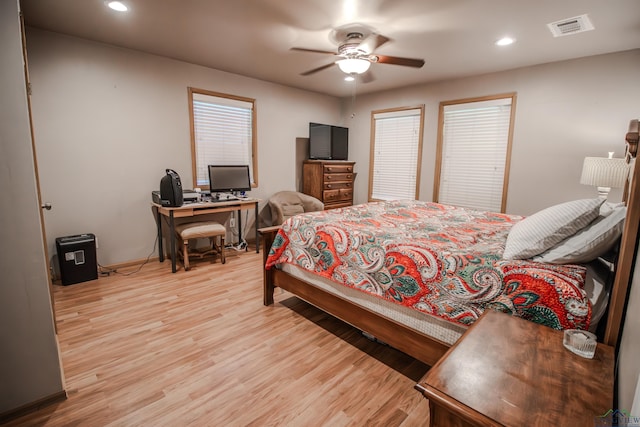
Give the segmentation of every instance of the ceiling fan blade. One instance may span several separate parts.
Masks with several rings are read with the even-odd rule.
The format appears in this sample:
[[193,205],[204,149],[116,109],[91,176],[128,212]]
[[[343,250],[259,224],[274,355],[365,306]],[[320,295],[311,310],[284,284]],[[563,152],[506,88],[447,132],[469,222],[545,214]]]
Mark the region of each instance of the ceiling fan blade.
[[335,52],[321,50],[302,48],[293,47],[289,50],[305,52],[318,53],[324,54],[337,55],[337,53]]
[[302,73],[300,74],[303,76],[307,76],[326,69],[334,65],[335,63],[333,62],[328,64],[327,64]]
[[421,59],[417,59],[397,57],[381,55],[372,55],[378,58],[374,62],[390,64],[408,66],[417,68],[421,68],[425,63],[425,61]]
[[372,33],[367,37],[358,45],[358,49],[362,50],[365,54],[370,54],[376,49],[381,46],[385,43],[389,41],[390,39],[382,35],[376,33]]

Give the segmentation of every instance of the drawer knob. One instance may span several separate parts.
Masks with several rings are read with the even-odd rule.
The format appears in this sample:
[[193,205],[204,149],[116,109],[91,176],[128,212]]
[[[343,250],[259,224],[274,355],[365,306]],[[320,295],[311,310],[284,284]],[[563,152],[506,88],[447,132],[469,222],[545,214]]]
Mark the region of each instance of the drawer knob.
[[327,167],[328,172],[329,171],[332,171],[332,168],[331,167]]
[[352,175],[347,175],[347,179],[351,179],[352,177]]
[[347,183],[346,184],[347,187],[351,187],[352,184],[349,182]]
[[332,186],[333,185],[329,184],[328,183],[327,188],[332,188]]

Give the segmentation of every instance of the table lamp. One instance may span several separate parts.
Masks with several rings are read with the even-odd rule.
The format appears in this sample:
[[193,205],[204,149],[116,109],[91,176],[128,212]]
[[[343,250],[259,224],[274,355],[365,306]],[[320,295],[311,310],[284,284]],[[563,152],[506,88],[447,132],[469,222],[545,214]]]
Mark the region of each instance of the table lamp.
[[613,158],[613,152],[609,152],[609,158],[595,157],[586,157],[584,160],[580,183],[586,185],[596,186],[598,191],[598,197],[606,199],[611,188],[619,188],[624,187],[629,171],[629,167],[624,158]]

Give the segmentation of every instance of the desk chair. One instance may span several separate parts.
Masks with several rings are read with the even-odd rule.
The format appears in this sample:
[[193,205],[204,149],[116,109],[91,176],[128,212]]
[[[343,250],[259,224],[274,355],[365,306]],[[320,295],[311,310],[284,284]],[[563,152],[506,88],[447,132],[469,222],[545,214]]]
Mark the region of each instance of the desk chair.
[[[217,252],[220,254],[221,263],[224,264],[226,262],[225,255],[225,242],[226,228],[217,222],[211,221],[200,221],[180,224],[175,227],[176,233],[183,250],[178,252],[182,257],[185,271],[190,270],[189,255],[198,255],[202,258],[203,256]],[[189,252],[189,240],[198,238],[209,238],[211,242],[211,248],[204,252]],[[215,243],[219,238],[220,244]]]

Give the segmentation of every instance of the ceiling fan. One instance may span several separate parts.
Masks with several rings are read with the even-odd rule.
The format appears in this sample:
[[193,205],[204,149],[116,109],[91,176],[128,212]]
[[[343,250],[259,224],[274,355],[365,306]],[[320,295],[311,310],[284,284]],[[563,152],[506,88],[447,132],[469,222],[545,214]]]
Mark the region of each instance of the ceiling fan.
[[[336,64],[344,72],[349,75],[362,74],[366,72],[372,63],[377,63],[392,64],[417,68],[421,68],[426,62],[422,59],[406,58],[376,54],[373,52],[391,39],[379,34],[372,32],[366,36],[360,27],[353,30],[341,30],[342,36],[339,43],[337,52],[294,47],[290,50],[297,51],[326,54],[333,55],[341,58],[328,64],[301,73],[304,77],[326,69]],[[364,76],[362,77],[365,82],[373,80],[370,75],[368,79]],[[335,33],[340,37],[340,32]]]

